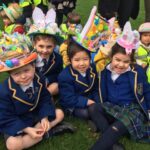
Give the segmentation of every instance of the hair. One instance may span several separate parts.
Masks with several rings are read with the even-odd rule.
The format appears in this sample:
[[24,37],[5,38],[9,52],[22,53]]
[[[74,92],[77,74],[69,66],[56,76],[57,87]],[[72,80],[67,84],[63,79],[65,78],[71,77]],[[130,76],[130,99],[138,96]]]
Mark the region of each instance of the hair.
[[56,43],[56,39],[53,35],[43,34],[39,34],[34,36],[33,37],[33,42],[36,43],[37,41],[44,40],[51,40],[56,46],[57,41]]
[[68,46],[67,51],[68,56],[70,61],[71,61],[71,60],[74,56],[76,53],[84,51],[85,52],[88,54],[89,58],[91,58],[90,52],[78,44],[72,39],[71,39]]
[[[126,55],[127,55],[126,50],[125,52],[125,48],[124,48],[117,43],[112,47],[112,49],[110,55],[111,59],[115,54],[120,53]],[[131,61],[131,63],[134,63],[135,61],[134,55],[135,51],[135,49],[133,49],[131,53],[132,54],[129,54]]]
[[70,12],[69,14],[68,12],[67,18],[67,22],[71,23],[72,24],[80,24],[81,22],[81,18],[79,14],[75,12]]

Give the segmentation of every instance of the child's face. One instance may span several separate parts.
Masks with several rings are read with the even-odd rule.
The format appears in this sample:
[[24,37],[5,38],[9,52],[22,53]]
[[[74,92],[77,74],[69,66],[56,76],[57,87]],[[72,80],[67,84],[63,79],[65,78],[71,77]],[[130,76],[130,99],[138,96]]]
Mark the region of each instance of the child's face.
[[149,46],[150,44],[150,32],[144,32],[146,33],[142,33],[141,37],[141,41],[144,45]]
[[34,43],[34,47],[42,58],[44,58],[48,59],[51,54],[52,54],[53,50],[55,47],[55,46],[54,42],[50,39],[43,39],[39,40]]
[[127,55],[120,53],[116,53],[112,58],[111,65],[111,69],[116,73],[120,74],[125,72],[128,68],[131,62],[130,56],[128,55]]
[[90,60],[89,56],[86,52],[82,51],[79,51],[81,52],[77,52],[72,58],[71,61],[72,67],[76,70],[81,73],[85,73],[88,68],[89,68],[90,64]]
[[14,81],[16,83],[21,86],[26,86],[30,84],[33,80],[35,72],[35,66],[33,64],[29,64],[27,65],[22,67],[18,69],[14,70],[10,72],[10,75]]

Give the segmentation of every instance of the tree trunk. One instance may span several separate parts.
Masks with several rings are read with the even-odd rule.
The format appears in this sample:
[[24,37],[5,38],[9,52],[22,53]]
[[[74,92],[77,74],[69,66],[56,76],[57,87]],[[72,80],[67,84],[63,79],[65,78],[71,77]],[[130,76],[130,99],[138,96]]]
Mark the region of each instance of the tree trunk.
[[150,0],[144,0],[145,4],[145,20],[146,22],[150,22]]

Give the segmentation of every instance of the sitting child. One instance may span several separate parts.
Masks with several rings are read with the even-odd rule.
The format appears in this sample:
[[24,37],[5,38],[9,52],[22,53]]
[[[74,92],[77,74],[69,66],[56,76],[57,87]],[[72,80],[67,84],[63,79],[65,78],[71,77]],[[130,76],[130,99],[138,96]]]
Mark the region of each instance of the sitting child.
[[59,109],[55,109],[55,108],[51,100],[51,96],[46,87],[43,78],[43,76],[35,72],[35,61],[37,57],[37,53],[30,53],[28,47],[25,42],[25,41],[25,37],[22,37],[24,40],[22,43],[17,39],[13,38],[13,42],[9,45],[3,42],[0,46],[0,72],[8,72],[9,76],[0,86],[0,132],[4,134],[7,149],[25,149],[30,147],[41,141],[44,137],[48,137],[59,133],[63,131],[71,131],[69,125],[62,125],[56,126],[63,120],[64,116],[63,111]]
[[150,82],[150,22],[146,22],[148,23],[144,23],[139,27],[140,39],[140,45],[138,49],[137,48],[136,57],[137,64],[141,65],[146,71],[148,79],[149,84]]
[[92,121],[95,123],[100,132],[100,136],[90,150],[106,150],[110,149],[115,150],[125,150],[124,146],[118,142],[121,137],[125,135],[129,135],[134,140],[138,140],[150,142],[149,136],[150,128],[148,124],[150,117],[150,100],[149,102],[150,94],[150,86],[146,80],[146,76],[144,72],[143,68],[137,65],[134,65],[134,53],[136,48],[136,44],[139,42],[138,36],[139,38],[138,32],[132,31],[131,26],[129,22],[127,22],[124,29],[122,36],[118,39],[116,44],[112,47],[111,56],[111,61],[99,75],[99,86],[101,104],[93,104],[91,107],[91,113],[89,113]]
[[71,64],[66,67],[60,74],[58,77],[59,88],[60,92],[60,103],[63,108],[65,112],[80,118],[87,119],[89,119],[88,108],[89,110],[90,105],[96,102],[99,102],[98,88],[97,83],[98,78],[97,77],[96,69],[94,66],[90,65],[91,56],[90,55],[90,51],[84,48],[74,40],[72,39],[69,44],[68,47],[68,56],[71,63]]
[[[47,83],[47,87],[51,95],[57,95],[58,93],[58,83],[57,78],[58,74],[62,71],[63,67],[63,64],[61,56],[58,53],[54,52],[54,48],[56,47],[56,42],[60,39],[61,39],[59,35],[59,28],[58,28],[56,23],[55,22],[56,12],[52,9],[51,8],[47,14],[50,16],[45,17],[45,14],[37,7],[36,7],[33,12],[33,19],[34,23],[31,27],[28,33],[32,38],[33,40],[33,45],[38,54],[38,58],[36,62],[36,66],[37,70],[43,74],[46,78],[48,82]],[[37,18],[37,13],[40,14]],[[47,20],[42,19],[44,18],[47,18]],[[45,21],[46,23],[44,24],[43,22]]]

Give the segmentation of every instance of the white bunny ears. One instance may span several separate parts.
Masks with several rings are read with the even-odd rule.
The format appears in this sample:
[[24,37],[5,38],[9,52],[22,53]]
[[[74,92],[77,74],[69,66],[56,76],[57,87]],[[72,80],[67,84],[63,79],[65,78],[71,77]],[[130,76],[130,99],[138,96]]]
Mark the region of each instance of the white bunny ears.
[[138,32],[139,31],[134,30],[133,32],[132,30],[130,22],[127,22],[124,27],[123,31],[121,35],[117,40],[117,43],[121,46],[125,48],[127,54],[129,54],[133,51],[132,50],[137,48],[138,46],[140,36]]
[[56,17],[56,13],[54,9],[52,8],[48,11],[46,15],[43,12],[40,8],[36,7],[35,8],[32,15],[33,21],[34,22],[32,26],[30,28],[28,34],[29,35],[33,36],[39,34],[44,34],[55,35],[59,36],[60,34],[60,29],[58,27],[56,21],[55,23]]

